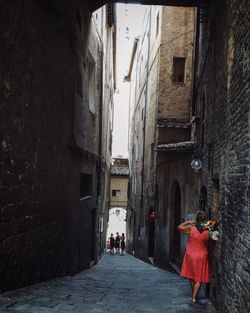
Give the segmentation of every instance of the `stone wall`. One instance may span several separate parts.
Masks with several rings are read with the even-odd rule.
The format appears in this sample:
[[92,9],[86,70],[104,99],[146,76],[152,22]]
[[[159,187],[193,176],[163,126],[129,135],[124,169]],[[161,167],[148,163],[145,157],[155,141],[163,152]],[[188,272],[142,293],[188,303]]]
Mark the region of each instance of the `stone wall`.
[[[145,27],[139,41],[134,64],[131,89],[134,93],[131,106],[133,110],[132,114],[131,143],[130,152],[132,156],[130,161],[131,183],[130,205],[135,210],[136,222],[129,221],[134,231],[133,235],[135,255],[141,258],[147,258],[149,246],[152,242],[150,236],[154,232],[152,224],[149,228],[149,210],[167,210],[167,203],[159,208],[156,201],[157,186],[163,176],[167,166],[158,171],[158,162],[156,149],[158,143],[175,142],[189,140],[190,132],[186,129],[158,128],[157,117],[172,121],[188,122],[190,118],[190,99],[192,63],[192,51],[194,27],[194,10],[186,8],[155,7],[149,8],[144,19]],[[176,84],[172,84],[173,57],[186,57],[185,82]],[[162,245],[164,234],[158,229],[162,227],[162,220],[156,216],[157,227],[156,232],[156,249]],[[155,255],[159,264],[163,263],[161,257],[166,258],[170,250],[162,252],[157,251]],[[170,227],[166,233],[165,242],[169,241]],[[163,188],[170,188],[165,183]],[[159,200],[163,196],[158,194]]]
[[[97,256],[88,245],[93,247],[95,239],[92,233],[96,206],[97,166],[99,113],[91,117],[89,112],[88,95],[86,91],[87,52],[90,17],[85,1],[59,1],[39,1],[14,1],[2,4],[0,15],[1,43],[0,86],[1,90],[0,141],[1,172],[0,187],[1,214],[0,247],[0,291],[13,288],[62,275],[72,274],[89,265],[91,260]],[[80,172],[86,172],[92,175],[92,199],[80,201]],[[100,64],[97,56],[97,68]]]
[[[127,201],[128,181],[128,176],[124,175],[124,176],[117,175],[113,175],[111,176],[110,191],[110,206],[114,208],[116,207],[120,208],[119,207],[127,208]],[[114,190],[118,190],[121,191],[117,194],[119,195],[113,195],[112,191]]]
[[[190,105],[192,74],[193,51],[194,33],[194,8],[177,8],[165,7],[162,12],[162,22],[160,53],[160,62],[158,110],[158,118],[166,118],[170,120],[186,122],[190,120]],[[185,58],[185,65],[184,82],[173,82],[173,61],[174,57]]]

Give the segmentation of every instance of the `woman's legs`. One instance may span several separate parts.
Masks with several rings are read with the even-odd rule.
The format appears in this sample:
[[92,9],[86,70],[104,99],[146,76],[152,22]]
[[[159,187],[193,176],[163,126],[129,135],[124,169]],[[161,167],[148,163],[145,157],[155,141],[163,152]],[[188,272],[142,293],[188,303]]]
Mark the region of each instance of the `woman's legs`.
[[193,294],[194,282],[191,278],[190,280],[191,288],[192,288],[192,292]]
[[199,282],[193,282],[193,286],[192,299],[193,302],[196,302],[196,299],[199,293],[201,287],[201,283]]

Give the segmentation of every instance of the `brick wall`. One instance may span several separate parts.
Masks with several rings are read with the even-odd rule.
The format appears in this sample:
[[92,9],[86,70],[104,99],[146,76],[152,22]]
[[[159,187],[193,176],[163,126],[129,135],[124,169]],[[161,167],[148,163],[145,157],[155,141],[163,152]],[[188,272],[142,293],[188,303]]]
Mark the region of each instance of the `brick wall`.
[[[212,1],[210,6],[208,22],[203,26],[200,41],[201,46],[199,61],[197,113],[201,112],[205,102],[205,142],[203,150],[203,158],[204,166],[200,182],[208,188],[208,205],[213,214],[213,217],[221,219],[221,229],[222,235],[221,242],[211,245],[211,257],[213,264],[213,274],[211,290],[211,296],[217,304],[219,312],[249,312],[249,291],[250,286],[249,259],[247,255],[249,248],[249,154],[250,150],[249,139],[249,43],[249,1]],[[216,185],[219,186],[220,195],[218,209],[216,209]],[[210,152],[207,144],[213,144]]]

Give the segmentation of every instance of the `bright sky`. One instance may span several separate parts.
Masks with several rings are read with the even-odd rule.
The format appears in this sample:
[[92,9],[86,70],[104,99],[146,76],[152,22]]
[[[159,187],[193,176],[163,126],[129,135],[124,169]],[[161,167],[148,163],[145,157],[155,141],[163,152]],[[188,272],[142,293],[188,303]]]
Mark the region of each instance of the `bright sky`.
[[112,156],[115,157],[119,155],[124,157],[128,157],[128,122],[129,100],[129,83],[123,81],[124,77],[128,72],[131,54],[135,37],[141,33],[143,17],[145,12],[146,6],[141,5],[121,4],[117,4],[117,89],[114,98],[114,122],[113,139]]
[[[122,208],[113,208],[115,209],[110,209],[109,221],[108,225],[107,234],[107,239],[109,238],[111,233],[113,233],[115,237],[117,231],[120,235],[123,233],[124,233],[126,238],[126,220],[125,222],[126,216],[126,210]],[[118,209],[119,213],[117,211]]]

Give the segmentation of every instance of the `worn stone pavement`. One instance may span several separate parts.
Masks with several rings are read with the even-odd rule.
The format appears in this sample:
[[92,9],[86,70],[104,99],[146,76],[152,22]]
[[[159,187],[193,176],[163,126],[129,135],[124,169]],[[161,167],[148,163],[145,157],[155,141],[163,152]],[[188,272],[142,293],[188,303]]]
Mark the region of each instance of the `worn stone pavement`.
[[97,265],[74,276],[60,278],[38,284],[9,292],[4,293],[0,295],[0,313],[105,313],[107,312],[116,313],[195,313],[216,312],[211,303],[202,297],[199,304],[192,304],[190,294],[190,287],[188,282],[177,275],[155,267],[127,254],[123,256],[119,255],[112,256],[105,254]]

